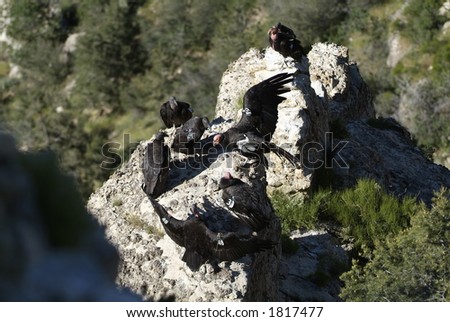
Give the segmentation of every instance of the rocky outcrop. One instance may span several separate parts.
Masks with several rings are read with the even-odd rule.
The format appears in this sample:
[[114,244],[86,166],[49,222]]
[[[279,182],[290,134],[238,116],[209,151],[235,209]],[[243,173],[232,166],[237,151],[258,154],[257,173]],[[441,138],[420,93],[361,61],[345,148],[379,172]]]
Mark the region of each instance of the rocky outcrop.
[[[174,295],[176,300],[189,301],[214,301],[225,300],[230,301],[246,299],[257,300],[275,300],[278,269],[277,265],[272,265],[280,255],[279,246],[270,252],[247,256],[237,262],[208,263],[203,265],[198,272],[193,272],[180,260],[185,250],[173,242],[164,232],[158,217],[154,212],[152,205],[141,188],[143,177],[141,170],[141,159],[143,155],[143,145],[139,145],[129,161],[112,176],[89,200],[89,208],[105,227],[107,235],[117,247],[122,256],[122,266],[118,281],[122,285],[128,286],[140,294],[146,299],[152,297],[158,298],[165,295]],[[157,199],[174,217],[181,219],[187,218],[191,205],[195,203],[205,212],[207,224],[211,229],[218,230],[225,227],[229,230],[237,230],[235,219],[226,208],[221,199],[217,183],[225,171],[231,171],[234,175],[248,181],[256,188],[265,189],[262,176],[263,168],[244,175],[237,166],[243,161],[235,155],[215,155],[211,153],[203,158],[188,157],[184,155],[173,156],[170,166],[168,182],[168,191]],[[280,236],[280,223],[272,213],[273,221],[268,230],[260,232],[261,238],[278,240]],[[169,132],[172,137],[174,132],[172,128]]]
[[[308,167],[314,160],[323,159],[323,151],[301,151],[310,144],[324,144],[325,134],[328,130],[328,104],[331,96],[318,96],[311,85],[309,74],[312,67],[323,63],[326,56],[335,64],[345,66],[334,73],[320,77],[323,89],[333,84],[332,78],[344,79],[345,83],[355,76],[346,60],[336,58],[341,53],[335,45],[322,45],[314,51],[322,51],[321,60],[304,60],[300,63],[284,58],[270,48],[262,52],[252,49],[230,65],[224,75],[220,86],[215,119],[203,136],[208,139],[215,133],[224,131],[234,124],[240,117],[243,96],[250,87],[271,76],[281,72],[295,72],[295,79],[289,92],[283,95],[287,98],[279,106],[279,119],[272,141],[298,156],[302,156],[305,166],[301,169],[294,169],[285,161],[269,154],[269,168],[260,167],[247,169],[241,166],[242,158],[234,153],[222,154],[213,151],[203,157],[188,157],[182,154],[172,155],[167,190],[157,199],[176,218],[186,218],[192,203],[199,204],[210,218],[208,225],[219,229],[226,225],[233,230],[232,217],[221,200],[218,182],[226,170],[259,189],[270,191],[277,189],[289,193],[303,192],[310,188],[314,171]],[[284,267],[280,246],[271,251],[247,256],[238,261],[217,263],[209,262],[201,266],[199,272],[192,272],[180,259],[185,249],[178,246],[165,234],[157,216],[140,186],[143,181],[141,166],[143,152],[146,142],[142,142],[130,158],[89,200],[88,208],[105,227],[107,236],[118,249],[123,261],[117,283],[131,288],[146,298],[156,298],[169,294],[182,301],[207,301],[276,300],[303,297],[297,292],[288,291],[280,298],[280,268]],[[357,78],[353,83],[340,89],[341,97],[348,95],[348,100],[342,99],[334,105],[343,105],[350,115],[354,115],[350,102],[358,101],[360,107],[368,97],[349,97],[353,85],[363,81]],[[280,223],[273,213],[273,219],[269,228],[259,233],[264,238],[280,241]],[[316,299],[337,300],[335,291],[332,296],[326,289]],[[291,281],[292,275],[287,271],[282,274],[285,281]],[[170,145],[175,130],[168,129],[169,139],[166,143]],[[286,263],[296,262],[290,256]],[[368,111],[374,107],[369,104]],[[301,241],[302,236],[295,239]]]
[[334,179],[334,185],[340,188],[353,186],[359,178],[369,178],[373,179],[383,186],[385,190],[398,197],[409,196],[415,197],[430,205],[435,191],[439,191],[441,187],[450,187],[450,171],[442,165],[435,164],[424,156],[421,150],[414,145],[408,132],[398,123],[393,119],[385,119],[381,118],[362,121],[352,121],[345,126],[349,136],[336,142],[345,142],[345,146],[339,151],[339,160],[344,162],[343,166],[333,166]]
[[18,151],[11,136],[0,132],[0,276],[0,301],[139,301],[139,297],[123,287],[121,292],[115,283],[120,258],[114,247],[106,241],[103,231],[87,212],[73,182],[69,178],[58,171],[55,155],[48,153],[25,154]]
[[333,44],[326,44],[321,43],[314,45],[308,56],[310,64],[309,68],[312,86],[316,91],[317,95],[328,98],[328,108],[330,122],[339,119],[344,121],[374,117],[375,113],[372,96],[366,84],[360,74],[356,63],[350,62],[347,48]]
[[[243,94],[253,85],[280,72],[295,72],[295,78],[290,92],[283,94],[286,98],[279,106],[279,116],[273,141],[304,161],[302,169],[294,169],[275,156],[269,156],[269,168],[242,168],[242,158],[236,153],[221,154],[213,150],[201,157],[189,157],[182,154],[172,154],[167,190],[157,199],[175,218],[186,218],[193,202],[199,205],[207,215],[208,224],[215,229],[238,229],[233,217],[221,200],[218,182],[226,170],[263,192],[277,190],[290,194],[300,194],[312,188],[319,169],[327,168],[328,174],[340,188],[350,186],[359,178],[374,178],[387,190],[399,196],[410,194],[427,201],[431,193],[441,185],[448,185],[449,171],[430,162],[414,146],[403,128],[391,120],[376,119],[370,93],[358,71],[357,65],[349,60],[347,48],[331,44],[316,44],[301,62],[285,59],[269,47],[262,52],[252,48],[230,65],[222,77],[216,108],[216,118],[204,135],[204,140],[210,140],[215,133],[225,131],[240,118]],[[294,254],[281,254],[280,246],[266,252],[248,255],[234,262],[208,262],[193,273],[181,260],[184,250],[173,242],[165,233],[149,201],[141,188],[143,177],[141,170],[143,150],[147,142],[141,142],[127,163],[123,164],[100,189],[92,194],[87,207],[105,228],[107,237],[117,248],[121,256],[121,267],[117,281],[119,285],[129,287],[145,299],[173,295],[177,301],[240,301],[244,300],[265,301],[339,301],[339,281],[337,272],[348,262],[346,253],[336,240],[325,231],[291,233],[291,240],[299,246]],[[259,233],[265,238],[280,240],[280,224],[275,214],[270,214],[273,218],[269,229]],[[173,138],[174,129],[168,129],[168,145]],[[417,180],[417,173],[421,173],[423,180]]]

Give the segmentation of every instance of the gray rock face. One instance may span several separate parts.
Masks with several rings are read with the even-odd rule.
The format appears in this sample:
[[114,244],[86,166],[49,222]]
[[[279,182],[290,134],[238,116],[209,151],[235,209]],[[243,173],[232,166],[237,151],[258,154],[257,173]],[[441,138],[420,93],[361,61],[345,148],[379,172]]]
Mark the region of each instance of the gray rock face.
[[348,257],[344,249],[337,245],[338,241],[328,233],[324,231],[312,231],[301,233],[298,231],[293,231],[290,237],[299,247],[295,254],[283,256],[281,261],[280,276],[279,301],[296,301],[303,302],[307,301],[311,302],[316,301],[339,301],[340,286],[338,276],[348,264]]
[[367,86],[359,73],[356,63],[349,61],[347,48],[333,44],[320,43],[313,46],[312,50],[308,53],[308,57],[310,64],[311,83],[317,94],[322,97],[328,97],[329,103],[328,108],[331,121],[338,119],[344,120],[344,121],[357,119],[374,117],[375,113],[372,96]]
[[[344,187],[353,185],[357,178],[375,178],[388,190],[400,196],[404,193],[417,194],[426,201],[441,182],[448,186],[448,170],[428,162],[406,137],[401,127],[392,125],[382,129],[369,125],[367,119],[373,119],[375,114],[369,90],[359,74],[356,64],[349,61],[347,49],[333,44],[316,44],[300,64],[283,57],[268,47],[263,53],[253,48],[230,65],[222,78],[216,108],[216,118],[203,137],[209,138],[216,133],[225,131],[240,119],[243,95],[250,87],[271,76],[281,72],[296,72],[290,92],[283,94],[287,99],[278,106],[279,117],[272,141],[302,159],[304,168],[294,170],[286,162],[272,155],[268,156],[270,163],[267,170],[261,167],[247,169],[242,166],[242,158],[236,153],[219,154],[213,150],[208,156],[198,157],[172,154],[166,191],[157,199],[172,216],[181,219],[187,218],[192,203],[196,203],[206,212],[207,224],[217,230],[224,229],[234,230],[241,229],[221,199],[217,184],[226,170],[262,191],[270,192],[276,189],[291,194],[303,193],[312,186],[317,162],[329,158],[331,153],[344,166],[332,167],[337,184]],[[141,188],[143,177],[140,167],[145,142],[141,142],[127,163],[123,164],[99,190],[90,197],[88,208],[105,228],[108,239],[117,247],[122,259],[117,284],[131,288],[145,299],[173,295],[177,301],[240,301],[244,300],[263,301],[339,301],[339,281],[336,273],[348,260],[345,252],[333,237],[324,232],[293,233],[291,239],[299,245],[299,250],[293,255],[281,255],[280,245],[271,251],[248,255],[236,261],[218,263],[213,260],[202,265],[198,271],[192,272],[181,259],[184,251],[165,234],[158,217]],[[329,123],[334,120],[341,121],[346,133],[334,142],[346,141],[345,148],[336,150],[328,145]],[[273,212],[270,227],[258,233],[264,238],[276,241],[280,239],[280,222]],[[174,129],[167,129],[169,146],[173,139]],[[419,172],[427,179],[415,181]]]
[[[328,116],[325,101],[316,95],[307,76],[308,70],[308,63],[305,58],[300,65],[290,58],[285,58],[270,47],[265,50],[264,54],[255,49],[251,49],[228,67],[223,76],[220,86],[216,108],[216,116],[229,121],[230,126],[239,121],[242,109],[243,96],[250,87],[276,74],[283,72],[296,72],[294,83],[290,86],[291,91],[282,95],[287,98],[278,106],[278,118],[277,127],[271,140],[292,154],[298,156],[307,156],[302,149],[306,143],[311,142],[322,144],[324,135],[328,128]],[[285,161],[272,154],[268,156],[270,164],[267,173],[268,191],[276,189],[289,193],[305,192],[310,186],[312,173],[309,168],[294,169]],[[321,158],[321,154],[310,151],[311,159]]]
[[430,205],[434,192],[440,190],[440,186],[450,187],[450,171],[443,166],[434,163],[425,157],[419,149],[413,145],[409,133],[393,119],[380,119],[376,121],[352,121],[345,126],[350,136],[342,141],[348,142],[339,154],[343,161],[347,164],[348,168],[333,167],[335,178],[335,184],[340,187],[352,187],[358,178],[372,178],[382,185],[387,191],[399,197],[407,195],[417,198]]
[[[237,301],[244,300],[263,301],[280,299],[279,285],[281,250],[279,245],[272,251],[249,255],[237,261],[220,263],[208,262],[202,266],[198,272],[193,272],[180,260],[185,250],[173,242],[165,233],[149,201],[141,189],[143,176],[139,167],[146,142],[142,142],[132,156],[89,200],[88,208],[106,229],[107,236],[118,249],[122,258],[122,264],[118,279],[119,284],[129,287],[146,298],[157,298],[169,294],[181,301]],[[283,94],[286,98],[279,106],[279,119],[272,141],[293,154],[309,158],[323,158],[322,153],[311,151],[304,155],[303,147],[310,143],[323,144],[328,127],[327,97],[319,97],[312,88],[308,75],[308,62],[305,58],[301,65],[289,58],[285,59],[269,47],[264,54],[253,48],[229,66],[222,79],[216,110],[216,118],[212,123],[211,129],[205,132],[204,138],[226,130],[238,121],[241,113],[243,96],[250,87],[269,77],[281,72],[297,72],[290,92]],[[268,155],[270,164],[267,170],[262,167],[246,169],[241,167],[242,158],[233,152],[219,155],[212,153],[202,158],[188,157],[182,154],[172,154],[167,190],[157,199],[175,218],[185,219],[192,204],[197,203],[206,211],[209,226],[219,229],[226,225],[234,230],[230,214],[220,197],[218,183],[225,170],[253,185],[255,189],[268,190],[279,189],[289,193],[305,192],[311,185],[313,171],[307,167],[295,170],[283,160],[279,160],[276,156]],[[271,225],[259,233],[262,238],[280,241],[280,224],[275,214],[270,214],[273,218]],[[353,77],[348,68],[342,70],[338,77],[345,77],[345,82]],[[170,146],[173,139],[174,129],[168,129],[169,138],[166,143]],[[326,54],[336,60],[336,53],[327,51],[327,47],[323,47]],[[293,292],[288,292],[281,297],[287,301]],[[322,299],[338,299],[327,293]],[[300,296],[295,292],[292,299]]]
[[[165,295],[174,295],[177,301],[233,301],[246,299],[253,300],[276,300],[277,288],[278,265],[276,259],[280,256],[280,246],[270,251],[248,255],[235,262],[208,262],[200,267],[199,271],[193,273],[181,259],[184,249],[173,242],[165,233],[160,221],[147,197],[140,187],[144,179],[140,167],[144,144],[140,144],[130,160],[120,169],[90,198],[88,207],[106,228],[106,233],[122,255],[122,266],[117,283],[130,287],[145,298],[158,298]],[[236,219],[227,209],[221,198],[221,193],[218,189],[218,182],[226,170],[232,172],[233,176],[240,177],[258,189],[265,189],[264,168],[258,168],[246,174],[237,166],[243,161],[233,153],[226,155],[216,155],[212,153],[202,158],[188,157],[182,154],[173,156],[170,167],[167,191],[157,199],[170,214],[179,219],[186,219],[191,205],[195,203],[205,212],[206,222],[211,229],[236,231],[243,228],[236,224]],[[268,228],[258,233],[261,238],[278,241],[280,237],[280,222],[272,212],[272,221]],[[169,128],[169,146],[173,138],[174,130]]]

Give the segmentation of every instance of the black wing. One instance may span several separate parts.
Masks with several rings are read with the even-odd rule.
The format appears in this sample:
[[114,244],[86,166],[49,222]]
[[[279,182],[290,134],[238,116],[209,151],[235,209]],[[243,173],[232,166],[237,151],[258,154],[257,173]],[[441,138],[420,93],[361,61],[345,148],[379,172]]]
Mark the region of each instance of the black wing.
[[166,127],[171,127],[173,124],[174,126],[175,111],[177,108],[177,103],[175,98],[174,97],[170,97],[168,101],[162,104],[160,108],[160,115]]
[[197,271],[202,264],[205,263],[206,259],[200,254],[195,250],[187,249],[186,250],[182,258],[182,259],[192,271]]
[[147,145],[144,155],[143,170],[144,177],[145,183],[145,192],[150,195],[156,198],[164,191],[165,185],[167,179],[169,167],[169,151],[168,147],[164,144],[163,139],[157,138],[155,140]]
[[195,117],[188,120],[181,128],[177,129],[172,145],[172,149],[176,151],[185,153],[190,154],[194,153],[195,147],[200,151],[200,144],[198,144],[198,147],[196,145],[197,142],[199,142],[206,128],[205,124],[208,120],[205,118]]
[[180,125],[183,124],[192,118],[192,115],[193,111],[189,104],[185,102],[178,101],[179,113],[179,117],[178,122]]
[[179,245],[184,247],[184,229],[185,221],[176,219],[169,214],[164,207],[151,197],[149,197],[149,201],[150,200],[155,211],[158,215],[165,230],[167,234],[173,241]]
[[229,209],[233,211],[239,218],[247,224],[255,231],[259,231],[265,228],[269,222],[269,213],[271,210],[269,201],[260,196],[259,192],[254,190],[251,186],[242,182],[242,184],[230,186],[223,190],[222,195],[223,200]]
[[236,260],[248,254],[262,251],[263,250],[272,248],[275,244],[274,242],[267,240],[262,240],[253,235],[240,235],[234,232],[216,233],[209,230],[206,232],[207,236],[207,245],[204,245],[209,248],[209,251],[212,256],[222,261],[231,261]]
[[263,157],[262,153],[267,153],[272,152],[276,154],[279,158],[284,158],[297,168],[301,168],[301,161],[290,153],[282,148],[271,142],[266,141],[266,140],[257,134],[250,132],[243,134],[237,138],[236,143],[237,148],[245,155],[248,154],[261,158]]
[[275,130],[278,117],[278,106],[285,98],[279,95],[289,91],[290,89],[283,86],[293,80],[291,73],[280,73],[265,80],[253,86],[245,93],[244,98],[242,117],[236,126],[238,127],[247,126],[250,124],[256,128],[260,132],[262,136],[273,135]]
[[295,32],[294,34],[293,30],[288,27],[284,25],[279,22],[276,26],[277,30],[278,28],[279,33],[281,33],[285,35],[285,37],[289,37],[293,39],[297,38],[296,37]]

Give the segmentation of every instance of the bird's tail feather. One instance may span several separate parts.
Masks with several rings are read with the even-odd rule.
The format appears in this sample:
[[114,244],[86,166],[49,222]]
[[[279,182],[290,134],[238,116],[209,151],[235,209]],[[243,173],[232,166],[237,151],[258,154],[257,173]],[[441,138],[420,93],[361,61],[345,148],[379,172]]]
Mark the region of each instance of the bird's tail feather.
[[197,271],[199,268],[204,262],[204,260],[202,256],[196,252],[194,251],[190,251],[186,250],[182,258],[182,259],[192,271]]
[[155,211],[161,219],[162,218],[168,218],[172,217],[170,215],[162,205],[158,203],[155,199],[150,196],[148,196],[148,198],[152,204],[153,208],[154,206]]
[[279,244],[271,240],[259,239],[258,240],[258,245],[259,251],[268,250],[273,248]]
[[300,169],[301,167],[301,160],[300,160],[287,151],[283,149],[275,144],[270,142],[268,145],[269,145],[270,151],[275,153],[278,157],[282,158],[283,157],[289,161],[295,168]]

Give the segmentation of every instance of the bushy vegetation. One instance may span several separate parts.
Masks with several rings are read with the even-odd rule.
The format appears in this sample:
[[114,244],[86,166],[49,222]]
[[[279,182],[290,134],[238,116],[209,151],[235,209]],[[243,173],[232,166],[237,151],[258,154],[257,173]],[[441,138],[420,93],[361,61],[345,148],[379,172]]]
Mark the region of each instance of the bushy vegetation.
[[374,250],[365,254],[371,259],[365,266],[354,259],[352,269],[348,272],[343,274],[342,278],[345,283],[341,296],[347,301],[450,301],[450,273],[448,265],[450,261],[450,195],[448,190],[443,189],[435,196],[433,206],[430,210],[423,205],[417,206],[416,210],[411,216],[411,223],[410,227],[375,243]]
[[[85,198],[108,177],[113,169],[103,169],[99,166],[104,158],[101,152],[102,146],[109,141],[120,143],[121,162],[125,160],[135,142],[148,138],[162,126],[158,113],[159,106],[172,95],[191,104],[197,115],[213,116],[220,79],[228,64],[252,47],[262,49],[267,46],[267,29],[279,20],[291,27],[306,48],[319,41],[333,41],[349,47],[351,59],[356,60],[374,95],[378,112],[384,116],[396,114],[401,97],[412,96],[406,89],[414,86],[421,95],[421,100],[410,100],[413,123],[410,128],[421,145],[431,145],[438,156],[448,153],[448,125],[444,122],[450,113],[447,95],[450,45],[447,37],[442,35],[441,28],[446,18],[436,13],[443,1],[435,0],[410,0],[397,20],[391,15],[402,8],[404,2],[399,0],[360,1],[352,0],[289,1],[277,2],[265,0],[223,1],[206,0],[157,1],[153,0],[87,1],[70,0],[48,1],[9,1],[11,23],[8,27],[8,35],[21,45],[11,48],[2,45],[0,52],[1,123],[18,138],[22,148],[30,150],[49,148],[56,152],[63,168],[75,176]],[[413,44],[411,51],[393,68],[386,65],[389,35],[398,31],[407,43]],[[20,78],[7,78],[11,69],[10,62],[20,66]],[[76,50],[68,50],[66,41],[77,35]]]
[[372,248],[376,242],[383,240],[388,236],[397,233],[408,226],[410,217],[414,209],[415,203],[414,199],[407,197],[400,201],[395,197],[386,193],[381,186],[372,180],[359,180],[356,187],[335,193],[329,204],[328,211],[328,215],[337,220],[343,228],[342,233],[343,238],[352,241],[356,248]]
[[328,192],[317,194],[310,200],[303,201],[300,197],[292,197],[275,190],[271,197],[271,201],[277,215],[281,220],[282,232],[287,234],[293,230],[298,229],[312,229],[316,228],[318,221],[318,217],[323,198],[332,192]]
[[[190,102],[196,114],[212,117],[221,76],[228,65],[251,47],[264,48],[267,44],[267,29],[279,20],[294,28],[305,47],[333,33],[345,10],[344,1],[320,1],[313,5],[289,1],[282,5],[263,0],[228,1],[198,0],[167,1],[137,0],[105,1],[79,1],[75,0],[41,1],[10,1],[11,23],[8,27],[8,35],[21,44],[16,49],[3,47],[1,51],[0,68],[2,94],[0,98],[4,107],[0,112],[1,123],[17,137],[22,148],[30,150],[49,148],[56,152],[63,168],[75,176],[85,198],[108,177],[113,169],[102,169],[100,165],[104,158],[101,151],[104,144],[112,141],[120,144],[121,161],[125,160],[135,142],[148,138],[162,126],[158,112],[159,106],[171,96]],[[8,79],[9,61],[20,66],[21,78]],[[64,47],[69,37],[77,34],[75,51],[69,51]],[[334,8],[325,15],[324,8]],[[321,24],[315,23],[317,17],[321,17]]]
[[[342,298],[349,301],[448,301],[450,297],[450,272],[447,267],[450,260],[450,193],[447,188],[437,192],[431,210],[411,198],[399,199],[387,194],[374,180],[359,180],[355,187],[341,191],[323,190],[313,194],[302,203],[288,197],[280,193],[275,193],[271,198],[277,214],[281,219],[284,236],[294,229],[310,229],[318,226],[320,222],[331,221],[340,229],[338,233],[342,242],[352,244],[354,257],[351,269],[341,276],[345,286],[342,291]],[[285,240],[282,246],[291,251],[289,242]],[[338,273],[343,273],[342,266]]]
[[313,193],[303,201],[289,197],[278,192],[272,195],[272,201],[276,214],[280,217],[282,225],[282,232],[287,233],[295,229],[310,229],[317,228],[320,221],[335,221],[341,228],[341,238],[353,244],[356,249],[373,248],[376,242],[383,240],[390,235],[394,235],[409,225],[409,220],[415,209],[415,199],[408,197],[400,200],[384,191],[382,187],[373,180],[362,179],[357,182],[355,187],[339,191],[333,191],[329,189],[324,189]]
[[[228,65],[251,47],[262,49],[267,46],[267,29],[279,20],[293,29],[305,48],[319,41],[331,41],[348,47],[374,97],[377,111],[381,116],[396,116],[402,103],[402,113],[409,116],[408,130],[412,132],[420,145],[432,147],[436,159],[449,154],[450,108],[448,93],[450,86],[450,41],[441,29],[448,17],[437,14],[444,0],[328,0],[306,1],[233,0],[227,1],[205,0],[96,0],[90,1],[68,0],[46,1],[23,0],[9,2],[11,21],[7,32],[19,45],[10,47],[0,43],[0,124],[17,138],[23,151],[53,150],[55,154],[48,152],[24,154],[23,163],[38,187],[48,187],[38,191],[38,201],[47,216],[50,242],[56,245],[76,245],[78,233],[90,226],[87,217],[75,218],[73,214],[82,212],[83,202],[75,197],[74,181],[60,173],[57,164],[74,176],[84,199],[115,170],[100,167],[103,160],[102,147],[109,142],[120,143],[117,166],[129,156],[136,142],[148,138],[162,126],[158,107],[171,96],[190,102],[196,114],[212,118],[220,80]],[[342,191],[323,189],[313,193],[304,200],[276,193],[271,199],[282,222],[284,251],[295,251],[296,244],[289,244],[288,234],[294,229],[311,229],[326,221],[333,221],[341,227],[341,238],[352,243],[359,254],[351,271],[343,276],[346,286],[341,296],[348,300],[434,301],[449,300],[448,256],[449,224],[448,191],[440,192],[431,211],[407,198],[399,200],[387,194],[374,181],[362,180],[353,188]],[[393,66],[388,66],[389,42],[394,34],[398,36],[407,53]],[[338,138],[346,138],[345,124],[335,123],[330,126]],[[331,186],[330,173],[324,171],[319,181],[324,186]],[[8,77],[14,65],[18,65],[21,73]],[[370,124],[377,127],[391,126],[373,119]],[[70,49],[66,48],[74,34],[78,37]],[[62,205],[72,209],[61,214]],[[115,200],[115,206],[120,207],[121,200]]]
[[[443,162],[449,153],[448,139],[449,125],[441,122],[449,117],[450,109],[448,97],[450,53],[450,45],[448,33],[444,34],[442,27],[448,19],[448,14],[439,14],[439,9],[443,6],[444,0],[413,0],[406,2],[397,0],[387,1],[348,1],[349,10],[346,19],[340,26],[336,41],[349,47],[351,57],[357,61],[364,79],[368,84],[373,94],[377,112],[382,116],[393,116],[399,119],[415,137],[419,145],[426,150],[434,150],[434,159]],[[387,65],[389,50],[389,43],[394,39],[398,40],[397,49],[398,61],[391,62],[392,66]],[[401,113],[399,113],[399,103],[403,104]]]

